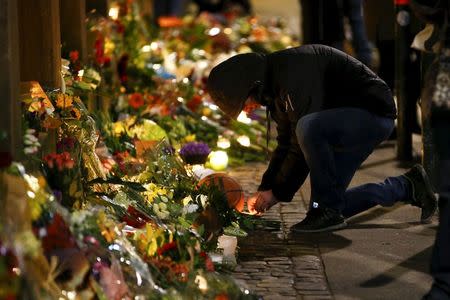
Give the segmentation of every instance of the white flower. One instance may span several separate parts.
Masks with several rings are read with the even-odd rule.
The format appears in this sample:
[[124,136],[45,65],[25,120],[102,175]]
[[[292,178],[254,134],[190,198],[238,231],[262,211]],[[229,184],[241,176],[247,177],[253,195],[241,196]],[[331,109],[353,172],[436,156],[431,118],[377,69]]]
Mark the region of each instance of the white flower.
[[164,203],[154,203],[153,206],[153,210],[156,215],[161,219],[165,219],[169,217],[170,213],[165,209],[167,209],[167,205]]
[[27,154],[34,154],[38,152],[40,146],[41,146],[39,142],[37,137],[34,135],[35,131],[34,129],[27,129],[25,134],[24,137],[24,145],[25,145],[24,149],[24,153]]
[[33,154],[37,153],[39,149],[36,147],[26,147],[28,148],[24,148],[24,153],[27,154]]
[[197,212],[197,211],[199,208],[200,207],[196,204],[189,204],[183,207],[183,212],[182,210],[183,215],[185,215],[191,213]]
[[208,204],[208,196],[202,194],[197,196],[197,201],[200,200],[202,206],[204,209],[207,205],[208,207],[209,202]]
[[191,195],[188,196],[184,198],[183,198],[182,202],[185,207],[187,205],[194,200],[192,199]]
[[89,211],[85,210],[82,210],[78,211],[74,211],[71,215],[71,223],[78,225],[82,225],[85,221],[88,216],[92,216],[92,213]]

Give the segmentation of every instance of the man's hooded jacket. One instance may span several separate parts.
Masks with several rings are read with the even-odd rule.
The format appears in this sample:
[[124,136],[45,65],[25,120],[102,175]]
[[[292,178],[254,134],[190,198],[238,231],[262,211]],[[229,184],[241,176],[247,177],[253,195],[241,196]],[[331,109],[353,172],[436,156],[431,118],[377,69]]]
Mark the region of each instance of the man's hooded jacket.
[[258,190],[271,190],[278,201],[290,201],[309,173],[309,169],[299,146],[295,132],[298,120],[308,114],[328,109],[343,107],[354,107],[364,109],[378,115],[394,119],[396,118],[396,110],[390,89],[386,83],[359,61],[334,48],[322,45],[307,45],[275,52],[267,55],[255,53],[242,54],[234,56],[212,69],[207,86],[208,92],[217,105],[230,117],[236,118],[242,109],[247,98],[251,95],[269,110],[271,117],[277,124],[277,145]]

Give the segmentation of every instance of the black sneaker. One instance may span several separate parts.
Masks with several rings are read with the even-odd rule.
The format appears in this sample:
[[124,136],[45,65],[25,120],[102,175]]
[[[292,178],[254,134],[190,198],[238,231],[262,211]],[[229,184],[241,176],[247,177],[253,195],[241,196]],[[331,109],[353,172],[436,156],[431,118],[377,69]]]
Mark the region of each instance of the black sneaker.
[[347,225],[343,216],[339,213],[332,209],[324,207],[319,207],[317,208],[311,208],[304,220],[292,226],[291,229],[292,232],[300,233],[332,231],[338,229],[345,228]]
[[422,208],[421,217],[421,223],[429,223],[437,208],[437,200],[428,177],[423,167],[419,164],[417,164],[407,172],[403,176],[410,182],[412,189],[412,199],[406,203]]

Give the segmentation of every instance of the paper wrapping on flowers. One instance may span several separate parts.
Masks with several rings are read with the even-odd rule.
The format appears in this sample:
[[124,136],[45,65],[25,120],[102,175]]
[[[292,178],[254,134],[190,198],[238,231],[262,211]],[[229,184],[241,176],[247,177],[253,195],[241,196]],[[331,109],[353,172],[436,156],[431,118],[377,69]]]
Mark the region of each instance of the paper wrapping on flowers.
[[26,174],[24,169],[21,165],[17,165],[16,168],[20,175],[13,175],[5,171],[0,173],[0,194],[1,204],[3,208],[0,213],[3,226],[0,229],[0,239],[13,249],[19,261],[19,268],[26,278],[29,290],[29,295],[40,298],[43,289],[50,297],[58,298],[60,290],[54,281],[56,261],[50,264],[42,253],[39,242],[33,234],[31,224],[31,214],[30,203],[41,188],[38,179],[32,175]]
[[80,129],[79,136],[78,136],[82,149],[82,154],[84,165],[88,172],[87,179],[88,181],[92,180],[96,178],[100,178],[105,179],[106,177],[105,173],[103,169],[102,164],[100,160],[95,151],[97,143],[99,137],[95,125],[95,121],[89,116],[87,116],[87,120]]
[[14,233],[30,229],[30,211],[27,204],[27,187],[26,182],[21,178],[4,172],[0,173],[1,178],[2,194],[0,198],[2,209],[0,210],[0,214],[2,221],[2,227],[3,233],[11,233],[11,235],[2,236],[2,240],[6,240],[12,237]]

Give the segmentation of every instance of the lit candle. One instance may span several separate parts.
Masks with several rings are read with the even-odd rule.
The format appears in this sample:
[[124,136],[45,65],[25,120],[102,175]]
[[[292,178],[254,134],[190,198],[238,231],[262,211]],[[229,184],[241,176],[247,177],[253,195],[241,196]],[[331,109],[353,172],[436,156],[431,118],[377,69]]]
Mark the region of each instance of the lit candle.
[[108,16],[110,17],[114,20],[117,20],[119,16],[119,7],[112,7],[109,9]]
[[230,147],[230,143],[229,139],[225,138],[226,137],[219,136],[217,143],[217,147],[222,149],[226,149]]
[[83,76],[84,76],[84,71],[85,73],[84,69],[82,69],[78,71],[78,76],[80,79],[81,81]]
[[197,275],[195,279],[195,283],[197,284],[199,289],[202,291],[206,291],[208,289],[208,285],[207,281],[203,276],[199,275]]
[[245,124],[251,124],[252,120],[247,116],[246,112],[242,111],[241,112],[238,117],[237,120],[238,121]]
[[250,144],[250,139],[249,137],[245,135],[242,135],[238,137],[237,140],[239,144],[245,147],[249,147],[251,143]]
[[151,45],[144,45],[142,48],[142,52],[143,52],[147,53],[151,51]]
[[228,156],[226,152],[224,151],[218,150],[220,151],[212,151],[210,154],[210,164],[212,168],[213,169],[217,171],[223,170],[227,167],[228,163]]

